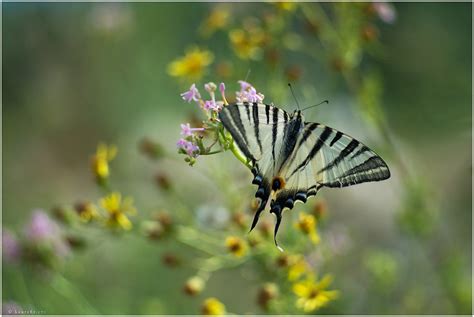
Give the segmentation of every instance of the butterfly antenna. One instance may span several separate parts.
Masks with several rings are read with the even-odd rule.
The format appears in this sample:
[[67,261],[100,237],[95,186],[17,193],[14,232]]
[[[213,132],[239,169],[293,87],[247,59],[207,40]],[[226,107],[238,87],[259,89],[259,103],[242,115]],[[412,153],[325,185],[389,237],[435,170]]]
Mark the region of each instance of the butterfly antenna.
[[295,94],[291,85],[291,83],[288,83],[288,85],[293,96],[293,97],[295,100],[298,110],[300,110],[299,104],[297,99],[296,98]]
[[324,103],[328,104],[330,102],[327,100],[325,100],[315,105],[310,106],[303,109],[300,111],[304,111],[306,110],[320,105]]

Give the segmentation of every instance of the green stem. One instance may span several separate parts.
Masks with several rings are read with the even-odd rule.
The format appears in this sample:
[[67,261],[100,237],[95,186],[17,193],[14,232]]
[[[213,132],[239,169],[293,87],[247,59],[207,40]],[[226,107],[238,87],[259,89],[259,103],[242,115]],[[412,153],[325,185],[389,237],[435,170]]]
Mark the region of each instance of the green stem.
[[22,294],[24,300],[34,307],[36,307],[32,297],[28,289],[28,287],[24,276],[24,272],[21,270],[20,269],[17,275],[16,275],[18,279],[16,285],[19,289]]
[[246,157],[235,147],[234,142],[232,142],[229,148],[236,158],[244,164],[247,168],[251,169],[252,167],[250,164],[250,163]]
[[55,290],[62,295],[67,298],[73,303],[80,304],[82,308],[86,309],[84,313],[89,314],[99,314],[82,294],[80,290],[64,277],[60,274],[56,274],[51,281],[50,286]]

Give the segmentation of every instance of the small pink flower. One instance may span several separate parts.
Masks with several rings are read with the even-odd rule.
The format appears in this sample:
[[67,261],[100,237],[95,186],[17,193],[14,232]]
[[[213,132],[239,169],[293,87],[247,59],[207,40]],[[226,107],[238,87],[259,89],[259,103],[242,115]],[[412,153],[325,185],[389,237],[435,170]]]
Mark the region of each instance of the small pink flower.
[[256,89],[253,87],[251,87],[248,92],[247,97],[249,102],[259,102],[263,101],[264,97],[264,95],[260,93],[257,93]]
[[177,143],[177,147],[180,149],[185,147],[186,146],[188,141],[184,140],[185,139],[180,139]]
[[196,131],[203,131],[206,129],[202,128],[191,128],[189,123],[185,123],[187,124],[181,124],[181,135],[185,137],[190,136],[192,136],[193,132]]
[[384,22],[390,24],[394,23],[396,19],[396,12],[392,4],[385,2],[374,2],[373,4],[373,8],[374,8],[379,18]]
[[207,100],[209,101],[205,101],[204,108],[206,110],[213,110],[217,108],[215,100]]
[[44,211],[40,210],[34,210],[31,220],[29,224],[25,230],[26,235],[29,240],[34,241],[44,239],[54,238],[58,234],[59,230],[57,225]]
[[193,156],[196,157],[199,151],[199,147],[191,143],[187,145],[186,151],[189,156]]
[[199,147],[197,146],[191,142],[184,139],[180,139],[177,143],[178,149],[183,150],[190,156],[195,157],[197,157],[199,153]]
[[21,251],[19,243],[17,239],[11,231],[4,229],[2,231],[2,250],[3,258],[6,262],[13,263],[17,262],[19,260],[21,253]]
[[225,93],[225,85],[223,82],[219,84],[219,90],[220,92],[224,97]]
[[209,100],[205,102],[204,107],[204,109],[210,111],[210,110],[215,111],[219,111],[221,110],[224,103],[222,102],[217,102],[213,99],[214,100]]
[[192,131],[189,123],[185,123],[187,124],[181,124],[181,135],[184,136],[190,136],[192,135]]
[[238,81],[241,86],[241,90],[238,92],[236,92],[236,98],[238,102],[262,102],[264,98],[263,94],[257,92],[255,88],[250,84],[248,82],[242,81]]
[[198,102],[201,97],[199,92],[195,85],[196,84],[192,84],[189,90],[181,94],[182,99],[188,102],[194,101]]
[[243,91],[248,90],[251,86],[252,88],[252,85],[245,81],[239,80],[238,83],[239,83],[241,87],[241,91]]
[[25,231],[26,238],[32,243],[35,244],[48,243],[52,248],[56,256],[60,257],[64,257],[68,255],[70,251],[69,247],[63,239],[61,230],[57,223],[56,223],[43,211],[39,209],[34,211],[29,224],[26,226]]

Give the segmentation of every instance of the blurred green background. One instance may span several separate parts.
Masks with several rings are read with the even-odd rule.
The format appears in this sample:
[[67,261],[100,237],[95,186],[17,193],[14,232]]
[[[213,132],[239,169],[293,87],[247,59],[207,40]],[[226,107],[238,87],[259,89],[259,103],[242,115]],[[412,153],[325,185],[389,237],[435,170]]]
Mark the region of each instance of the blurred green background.
[[[193,43],[202,44],[213,51],[217,58],[235,59],[223,34],[204,41],[194,32],[214,4],[184,3],[101,4],[97,3],[67,4],[3,3],[3,227],[21,232],[33,209],[73,203],[82,199],[94,200],[101,196],[89,172],[89,160],[99,141],[116,144],[120,152],[113,164],[112,179],[115,187],[134,197],[139,214],[162,207],[163,194],[154,185],[155,172],[167,172],[187,203],[196,206],[211,200],[223,204],[217,187],[199,175],[210,168],[245,171],[244,167],[236,167],[229,154],[201,159],[195,167],[188,167],[178,155],[160,164],[152,162],[139,153],[137,143],[144,135],[158,141],[173,154],[179,134],[179,123],[186,122],[193,107],[182,102],[179,96],[189,85],[181,84],[167,74],[167,65]],[[471,3],[396,3],[397,22],[380,27],[383,54],[374,60],[384,84],[383,106],[398,155],[412,172],[429,185],[428,196],[435,207],[421,215],[417,225],[434,227],[429,235],[415,236],[403,231],[400,193],[404,190],[403,176],[396,167],[392,168],[392,178],[382,183],[361,185],[341,190],[324,190],[329,212],[323,226],[347,233],[348,250],[324,263],[324,271],[333,273],[336,287],[342,295],[328,313],[374,314],[433,313],[438,314],[471,313],[471,172],[471,68]],[[153,244],[132,235],[109,239],[105,234],[87,238],[90,246],[65,264],[64,274],[83,296],[72,293],[66,298],[40,274],[8,265],[3,265],[3,299],[44,310],[48,313],[160,314],[191,314],[199,312],[200,300],[183,296],[180,285],[192,272],[185,268],[170,270],[162,266],[160,253],[174,247],[169,244]],[[306,120],[321,122],[355,136],[369,144],[376,144],[377,134],[350,105],[356,103],[336,73],[320,66],[313,66],[309,60],[289,56],[304,69],[302,79],[294,84],[300,103],[307,106],[328,98],[331,104],[310,110],[306,115]],[[240,269],[222,271],[212,277],[205,291],[208,296],[218,294],[230,312],[241,313],[257,311],[255,299],[257,287]],[[286,86],[287,79],[277,72],[270,72],[256,62],[242,64],[226,82],[229,92],[237,90],[236,80],[244,78],[249,67],[253,70],[248,80],[266,95],[266,100],[293,111],[294,103],[286,90],[280,94],[266,92],[271,85]],[[249,3],[231,5],[236,14],[261,10],[260,6]],[[252,197],[249,175],[244,174],[242,197]],[[221,81],[211,72],[200,84],[208,80]],[[414,197],[410,215],[416,214],[418,206]],[[294,227],[287,225],[281,235],[287,234]]]

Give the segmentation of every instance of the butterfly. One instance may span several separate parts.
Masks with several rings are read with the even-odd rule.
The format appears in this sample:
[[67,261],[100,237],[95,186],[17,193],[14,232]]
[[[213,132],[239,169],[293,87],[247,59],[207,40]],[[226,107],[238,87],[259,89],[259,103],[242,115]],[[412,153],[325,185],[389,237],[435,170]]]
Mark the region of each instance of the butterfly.
[[225,106],[219,113],[219,118],[225,128],[232,136],[236,146],[248,160],[254,177],[252,183],[258,186],[255,196],[259,202],[250,231],[256,226],[260,215],[270,199],[270,213],[277,215],[274,231],[274,242],[278,248],[277,233],[281,222],[283,210],[293,208],[296,202],[306,203],[308,197],[315,196],[322,187],[339,188],[366,182],[384,180],[390,177],[390,172],[386,163],[373,151],[357,140],[337,130],[321,124],[305,121],[301,110],[296,110],[291,114],[273,105],[243,102]]

